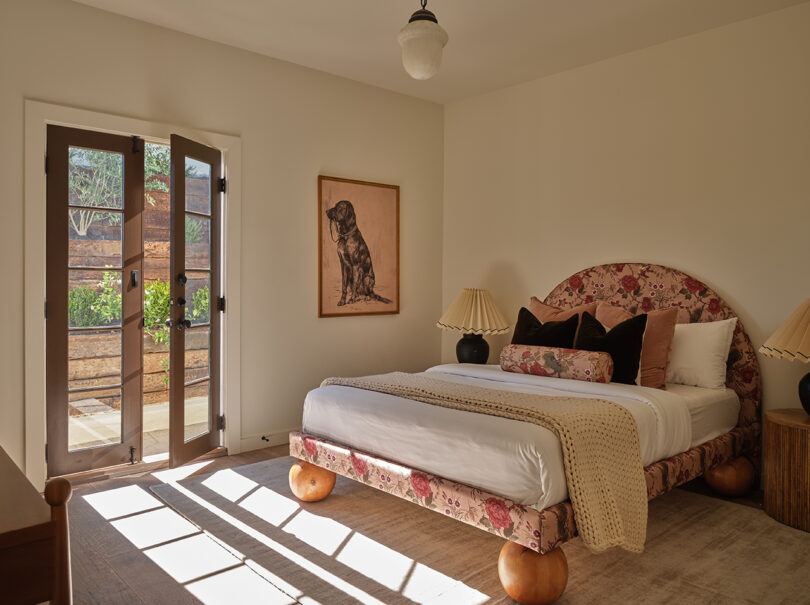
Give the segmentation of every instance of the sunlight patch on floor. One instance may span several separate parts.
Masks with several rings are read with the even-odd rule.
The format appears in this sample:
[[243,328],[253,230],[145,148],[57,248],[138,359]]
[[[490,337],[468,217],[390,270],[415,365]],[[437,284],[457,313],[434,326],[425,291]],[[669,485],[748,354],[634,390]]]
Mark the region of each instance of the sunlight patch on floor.
[[394,591],[399,591],[407,575],[413,564],[413,560],[359,533],[354,533],[337,557],[336,560],[372,579]]
[[300,508],[298,503],[274,491],[262,486],[242,500],[238,505],[264,521],[278,527]]
[[450,605],[461,603],[468,605],[477,605],[482,604],[489,600],[488,596],[470,587],[463,583],[418,562],[412,572],[402,592],[404,596],[417,603],[429,603],[433,605],[445,604]]
[[176,468],[153,472],[152,476],[164,483],[167,483],[181,480],[187,478],[213,462],[211,459],[206,461],[185,465]]
[[105,520],[113,519],[155,508],[163,507],[164,503],[136,485],[129,486],[82,496]]
[[182,583],[232,567],[240,565],[242,561],[202,533],[188,537],[143,551],[150,559],[158,565],[176,581]]
[[215,472],[201,484],[232,502],[236,502],[258,486],[258,483],[243,476],[230,469],[226,469]]
[[383,605],[383,602],[334,574],[312,562],[307,558],[277,542],[266,535],[219,508],[185,487],[175,482],[170,482],[169,485],[188,498],[240,531],[302,568],[308,571],[323,581],[328,583],[337,589],[361,602],[376,605]]
[[273,586],[268,582],[254,573],[244,565],[186,585],[190,593],[207,605],[232,605],[236,603],[260,603],[264,605],[288,605],[293,604],[297,601]]
[[174,511],[168,508],[162,508],[111,522],[113,526],[138,548],[142,549],[196,533],[201,530]]
[[327,517],[315,515],[303,509],[283,527],[283,531],[289,533],[325,554],[330,556],[334,555],[338,548],[349,535],[352,530],[348,527]]
[[[86,495],[84,499],[103,517],[129,541],[154,563],[206,605],[241,603],[257,603],[284,604],[295,603],[298,598],[315,605],[320,605],[303,596],[303,592],[277,577],[224,542],[193,524],[140,487],[134,485]],[[196,466],[201,469],[207,462]],[[170,476],[174,469],[163,476]]]

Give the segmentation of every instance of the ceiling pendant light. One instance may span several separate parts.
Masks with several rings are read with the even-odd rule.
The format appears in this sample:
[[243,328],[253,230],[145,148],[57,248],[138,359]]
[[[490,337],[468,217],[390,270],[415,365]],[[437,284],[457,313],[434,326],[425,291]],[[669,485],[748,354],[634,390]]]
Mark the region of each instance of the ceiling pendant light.
[[438,71],[441,64],[443,48],[448,40],[448,34],[438,23],[434,13],[426,9],[427,0],[421,0],[421,9],[413,13],[408,24],[401,29],[397,38],[402,50],[402,60],[404,68],[411,77],[418,80],[426,80],[434,76]]

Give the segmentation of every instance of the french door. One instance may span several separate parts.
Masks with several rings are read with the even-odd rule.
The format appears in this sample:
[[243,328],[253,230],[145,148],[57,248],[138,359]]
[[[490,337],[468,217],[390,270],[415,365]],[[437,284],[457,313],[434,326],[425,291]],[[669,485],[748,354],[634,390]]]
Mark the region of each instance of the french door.
[[[49,125],[47,133],[46,355],[47,459],[49,477],[143,460],[144,426],[165,417],[149,440],[154,449],[154,434],[161,435],[173,467],[221,445],[219,396],[220,278],[221,153],[181,137],[172,137],[172,148],[147,143],[137,138]],[[162,194],[165,199],[165,221],[154,207]]]

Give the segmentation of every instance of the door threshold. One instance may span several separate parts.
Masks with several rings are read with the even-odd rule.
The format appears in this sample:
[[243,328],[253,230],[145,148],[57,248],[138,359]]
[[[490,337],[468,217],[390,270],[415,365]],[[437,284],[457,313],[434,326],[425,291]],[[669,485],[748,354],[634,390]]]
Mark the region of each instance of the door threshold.
[[[135,474],[148,473],[169,468],[168,455],[165,459],[146,462],[129,463],[63,475],[61,477],[69,480],[73,486],[114,478],[119,478]],[[187,463],[227,456],[227,448],[219,447]],[[156,456],[149,456],[146,458],[153,458]]]

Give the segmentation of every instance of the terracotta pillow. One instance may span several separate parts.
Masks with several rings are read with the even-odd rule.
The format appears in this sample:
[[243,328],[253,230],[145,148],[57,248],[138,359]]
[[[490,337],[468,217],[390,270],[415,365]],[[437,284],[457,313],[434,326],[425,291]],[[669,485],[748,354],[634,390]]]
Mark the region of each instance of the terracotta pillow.
[[594,315],[597,306],[596,302],[579,305],[570,309],[561,309],[544,303],[533,296],[530,300],[529,310],[543,323],[550,321],[564,321],[576,314],[581,319],[583,311]]
[[[665,389],[666,378],[671,348],[678,316],[678,307],[668,309],[649,312],[646,330],[644,337],[641,359],[641,386]],[[597,306],[595,318],[608,329],[632,317],[631,313],[617,306],[602,302]]]

